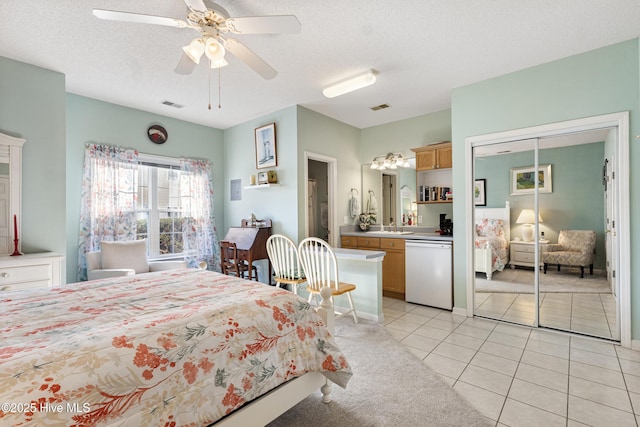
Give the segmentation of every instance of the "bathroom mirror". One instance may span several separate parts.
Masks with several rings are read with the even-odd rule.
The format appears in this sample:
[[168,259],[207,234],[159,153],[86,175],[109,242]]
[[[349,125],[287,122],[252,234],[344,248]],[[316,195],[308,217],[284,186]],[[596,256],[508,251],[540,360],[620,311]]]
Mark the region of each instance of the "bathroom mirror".
[[[0,133],[0,255],[11,255],[14,251],[14,239],[21,236],[21,161],[22,146],[26,140]],[[18,241],[18,250],[20,250],[20,241]]]
[[362,203],[361,208],[362,212],[366,212],[367,207],[372,205],[377,214],[377,223],[387,225],[393,220],[394,224],[402,225],[402,218],[405,213],[401,191],[402,187],[408,187],[411,191],[408,211],[414,211],[418,208],[415,202],[415,189],[416,181],[415,158],[408,159],[412,166],[408,168],[403,168],[380,170],[371,169],[371,163],[362,165]]

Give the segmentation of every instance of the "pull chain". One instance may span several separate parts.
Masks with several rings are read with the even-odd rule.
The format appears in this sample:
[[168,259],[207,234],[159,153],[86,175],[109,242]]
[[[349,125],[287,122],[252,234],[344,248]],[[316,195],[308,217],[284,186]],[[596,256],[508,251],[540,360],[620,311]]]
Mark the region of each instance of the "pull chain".
[[[218,71],[218,108],[221,109],[221,67],[217,67]],[[208,81],[209,87],[208,95],[209,99],[208,106],[208,110],[211,110],[211,82],[212,76],[211,67],[209,67],[209,77]]]
[[209,102],[208,103],[208,110],[211,110],[211,68],[209,67],[208,83],[209,87],[208,92],[208,98]]
[[218,67],[218,108],[221,109],[221,68],[223,67]]

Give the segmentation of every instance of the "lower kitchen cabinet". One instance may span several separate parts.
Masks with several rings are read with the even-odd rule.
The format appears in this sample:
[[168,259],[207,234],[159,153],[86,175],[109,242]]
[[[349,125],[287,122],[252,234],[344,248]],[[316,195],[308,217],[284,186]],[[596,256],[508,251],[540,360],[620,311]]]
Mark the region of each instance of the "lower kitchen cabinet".
[[404,300],[405,296],[405,240],[401,238],[387,238],[371,237],[341,236],[341,247],[345,248],[365,250],[381,250],[386,252],[382,265],[383,281],[382,285],[383,291],[383,296],[398,299]]

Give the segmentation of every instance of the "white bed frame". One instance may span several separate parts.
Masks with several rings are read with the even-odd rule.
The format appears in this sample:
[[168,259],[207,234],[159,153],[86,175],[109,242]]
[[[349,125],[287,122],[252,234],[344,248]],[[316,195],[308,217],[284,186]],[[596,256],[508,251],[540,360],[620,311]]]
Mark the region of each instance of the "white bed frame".
[[[475,208],[474,224],[477,224],[480,219],[502,219],[504,223],[505,238],[510,242],[510,202],[506,200],[504,208]],[[475,248],[475,272],[486,273],[487,280],[491,280],[493,271],[492,264],[492,256],[490,247],[484,248]],[[509,262],[509,250],[502,259],[505,265]]]
[[[322,402],[327,403],[331,402],[331,382],[320,372],[310,372],[300,377],[293,379],[247,404],[240,409],[225,417],[213,425],[217,426],[231,427],[244,426],[264,426],[275,419],[307,397],[318,390],[322,392]],[[325,322],[330,332],[334,336],[335,326],[335,315],[331,300],[332,291],[325,286],[321,291],[322,302],[316,310]]]

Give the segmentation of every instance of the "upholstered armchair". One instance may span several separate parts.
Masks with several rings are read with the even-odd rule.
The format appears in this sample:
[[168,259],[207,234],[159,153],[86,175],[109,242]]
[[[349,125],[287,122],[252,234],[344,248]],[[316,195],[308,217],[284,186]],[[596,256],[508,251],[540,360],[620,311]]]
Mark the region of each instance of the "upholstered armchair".
[[595,231],[589,230],[561,230],[558,239],[558,244],[547,244],[545,250],[541,255],[543,264],[544,274],[546,274],[548,264],[557,264],[558,271],[560,271],[560,266],[565,265],[575,267],[580,267],[581,277],[584,278],[584,267],[589,266],[591,276],[593,273],[593,264],[596,240],[596,235]]
[[136,241],[101,242],[101,250],[87,253],[87,274],[88,280],[92,280],[122,276],[187,267],[186,261],[161,261],[149,262],[147,258],[146,249],[146,240],[134,240]]

